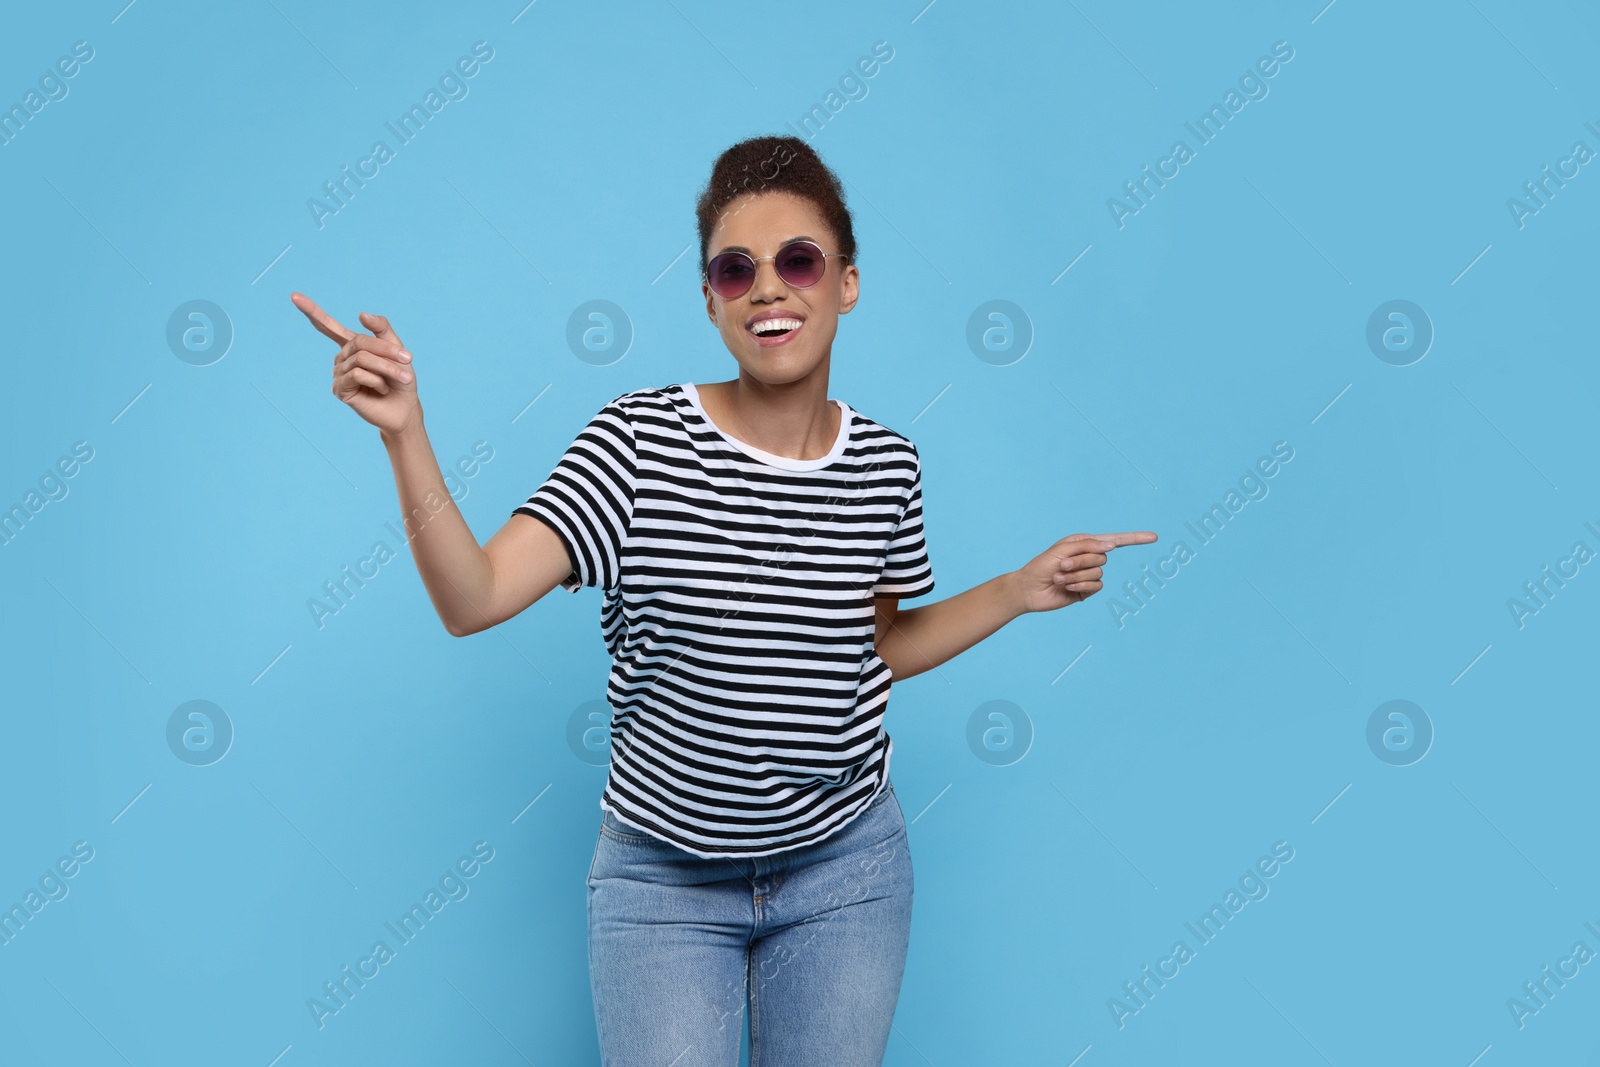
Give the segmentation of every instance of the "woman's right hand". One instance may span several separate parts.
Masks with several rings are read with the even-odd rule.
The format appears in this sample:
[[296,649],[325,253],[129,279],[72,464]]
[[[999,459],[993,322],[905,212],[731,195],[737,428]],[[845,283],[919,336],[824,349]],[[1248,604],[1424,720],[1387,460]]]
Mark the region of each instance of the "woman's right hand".
[[387,436],[397,436],[408,428],[421,423],[421,413],[411,355],[383,316],[361,313],[361,323],[372,330],[371,334],[349,331],[303,294],[294,291],[290,298],[318,331],[341,345],[333,363],[332,393]]

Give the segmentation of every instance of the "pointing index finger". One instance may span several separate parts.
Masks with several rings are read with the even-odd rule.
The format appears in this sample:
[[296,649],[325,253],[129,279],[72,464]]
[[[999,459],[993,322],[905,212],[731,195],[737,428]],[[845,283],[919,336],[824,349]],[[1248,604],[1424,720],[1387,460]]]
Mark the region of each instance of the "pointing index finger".
[[1158,540],[1157,534],[1151,531],[1133,531],[1096,535],[1096,540],[1110,545],[1114,547],[1120,547],[1128,545],[1153,543]]
[[303,312],[317,330],[343,346],[355,335],[303,294],[294,291],[290,297],[295,306]]

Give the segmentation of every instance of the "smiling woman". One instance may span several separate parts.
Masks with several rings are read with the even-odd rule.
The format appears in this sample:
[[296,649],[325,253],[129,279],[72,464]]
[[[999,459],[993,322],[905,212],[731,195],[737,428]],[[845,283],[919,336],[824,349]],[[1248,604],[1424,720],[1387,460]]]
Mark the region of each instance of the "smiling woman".
[[465,637],[514,616],[558,587],[601,589],[601,634],[613,661],[608,680],[611,758],[588,883],[590,976],[603,1063],[732,1067],[739,1061],[740,1027],[726,1024],[748,1013],[752,1054],[772,1047],[785,1065],[879,1064],[885,1051],[906,961],[914,885],[905,823],[889,774],[894,745],[883,725],[893,683],[937,667],[1024,613],[1057,609],[1097,593],[1109,550],[1156,540],[1152,532],[1067,536],[1024,565],[942,601],[902,610],[899,601],[931,593],[935,583],[924,536],[921,456],[910,439],[827,393],[837,325],[860,299],[856,240],[841,181],[796,137],[756,137],[721,154],[697,203],[703,307],[738,368],[732,380],[643,387],[617,395],[587,421],[549,475],[481,549],[450,497],[424,428],[411,355],[384,316],[362,315],[371,335],[348,330],[299,293],[293,299],[319,330],[339,343],[332,391],[382,432],[405,513],[432,498],[443,507],[412,540],[412,555],[446,630]]

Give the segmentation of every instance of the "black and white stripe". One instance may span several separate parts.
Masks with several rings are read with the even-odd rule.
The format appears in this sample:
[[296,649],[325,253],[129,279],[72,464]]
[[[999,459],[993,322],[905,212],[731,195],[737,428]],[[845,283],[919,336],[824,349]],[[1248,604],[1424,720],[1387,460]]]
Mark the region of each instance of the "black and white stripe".
[[602,588],[601,632],[613,659],[607,690],[613,711],[611,768],[600,805],[625,822],[699,856],[768,855],[822,840],[858,815],[885,786],[893,743],[881,724],[890,691],[890,670],[874,650],[874,596],[916,597],[934,588],[923,532],[920,459],[912,442],[841,403],[840,431],[829,455],[808,461],[775,456],[726,435],[707,418],[692,383],[625,392],[604,406],[577,437],[546,481],[516,511],[546,521],[565,541],[574,568],[564,586]]

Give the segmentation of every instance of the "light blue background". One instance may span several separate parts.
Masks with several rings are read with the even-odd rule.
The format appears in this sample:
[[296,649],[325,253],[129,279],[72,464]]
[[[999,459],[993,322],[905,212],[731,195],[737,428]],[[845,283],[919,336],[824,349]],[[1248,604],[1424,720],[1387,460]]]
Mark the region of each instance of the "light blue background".
[[[287,300],[301,289],[349,324],[362,309],[387,314],[414,353],[432,442],[446,465],[486,441],[494,451],[458,502],[480,540],[494,534],[601,403],[628,389],[733,375],[697,287],[692,204],[718,151],[744,136],[787,131],[880,39],[894,56],[810,141],[850,184],[864,298],[841,326],[830,392],[916,441],[923,458],[929,547],[941,599],[1012,569],[1070,533],[1152,528],[1162,542],[1113,554],[1106,589],[1083,606],[1023,618],[955,660],[897,686],[887,722],[918,875],[914,932],[888,1064],[1548,1064],[1596,1057],[1600,964],[1590,963],[1519,1029],[1506,1002],[1600,926],[1600,866],[1594,855],[1596,565],[1586,566],[1520,628],[1507,603],[1581,541],[1599,549],[1593,260],[1600,178],[1587,165],[1519,228],[1506,202],[1600,125],[1596,10],[1577,3],[994,5],[954,1],[733,8],[691,0],[631,4],[109,3],[11,10],[0,43],[0,102],[10,106],[81,39],[95,55],[0,153],[6,219],[0,297],[6,328],[0,504],[9,509],[79,440],[95,455],[0,553],[6,631],[0,906],[16,902],[78,840],[95,855],[0,953],[0,1061],[22,1064],[597,1063],[585,944],[585,888],[604,773],[568,748],[568,717],[605,686],[598,592],[556,593],[492,633],[447,636],[404,550],[319,629],[306,602],[391,535],[399,507],[378,434],[329,393],[332,348]],[[495,850],[469,888],[319,1031],[306,1005],[479,840]],[[321,230],[305,206],[480,39],[495,58]],[[1280,840],[1295,857],[1121,1029],[1107,1003],[1169,948]],[[195,698],[221,705],[237,732],[225,759],[200,768],[176,759],[164,736],[172,710]],[[1392,698],[1419,704],[1437,735],[1421,761],[1393,767],[1367,747],[1367,718]],[[1368,316],[1394,298],[1420,304],[1436,334],[1424,359],[1394,367],[1367,346]],[[166,345],[168,317],[196,298],[223,307],[235,336],[221,361],[194,367]],[[586,362],[566,345],[568,316],[592,298],[618,303],[635,333],[626,356]],[[965,340],[973,310],[995,298],[1021,306],[1035,335],[1023,359],[980,360]],[[968,720],[988,700],[1014,701],[1034,733],[1022,759],[996,767],[968,747]],[[1281,40],[1294,54],[1209,145],[1185,130]],[[1186,530],[1282,440],[1295,454],[1209,545]],[[1119,229],[1106,202],[1182,137],[1196,156]],[[1120,628],[1111,601],[1182,539],[1196,557]]]

